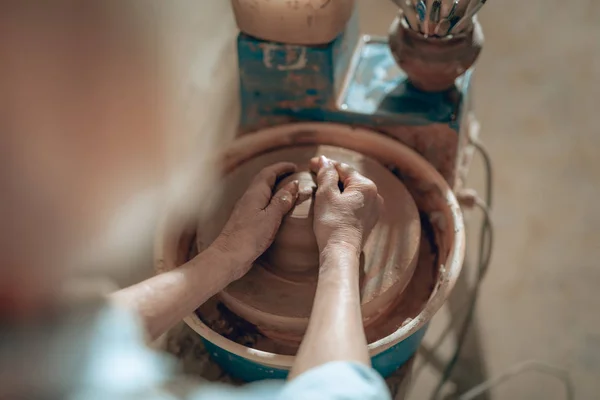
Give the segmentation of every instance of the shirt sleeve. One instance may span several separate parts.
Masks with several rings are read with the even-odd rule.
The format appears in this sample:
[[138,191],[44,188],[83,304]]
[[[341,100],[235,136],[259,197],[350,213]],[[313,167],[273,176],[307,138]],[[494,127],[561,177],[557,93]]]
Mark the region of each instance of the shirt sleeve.
[[383,379],[376,371],[369,367],[358,363],[344,362],[332,362],[310,370],[295,379],[284,384],[282,381],[267,381],[250,384],[238,388],[222,385],[206,385],[196,391],[185,400],[264,400],[268,399],[279,400],[391,400],[391,395]]
[[68,399],[74,400],[134,399],[171,400],[175,399],[196,400],[354,400],[392,400],[389,391],[382,377],[373,369],[363,364],[348,362],[332,362],[312,369],[289,381],[262,381],[238,387],[208,383],[188,385],[177,385],[179,390],[172,392],[168,386],[169,382],[176,384],[176,379],[170,374],[174,369],[174,362],[170,358],[147,349],[143,341],[143,332],[135,317],[124,311],[108,308],[96,315],[94,323],[89,322],[83,325],[93,326],[93,333],[86,343],[88,364],[80,371],[76,386]]
[[319,367],[309,370],[286,384],[280,393],[279,399],[284,400],[361,400],[391,400],[390,392],[383,378],[372,368],[362,364],[350,362],[331,362]]

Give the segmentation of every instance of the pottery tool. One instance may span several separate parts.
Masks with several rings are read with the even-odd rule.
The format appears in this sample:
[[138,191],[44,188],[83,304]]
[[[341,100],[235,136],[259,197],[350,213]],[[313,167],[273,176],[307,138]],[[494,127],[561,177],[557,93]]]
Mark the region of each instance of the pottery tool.
[[454,5],[448,17],[452,27],[465,15],[471,3],[479,0],[456,0]]
[[447,19],[452,25],[460,19],[460,17],[456,15],[461,1],[466,2],[463,0],[455,0],[449,12],[446,17],[446,21]]
[[449,33],[453,34],[462,32],[467,26],[472,23],[472,19],[480,10],[486,3],[487,0],[476,0],[470,4],[466,13],[450,30]]
[[434,33],[437,36],[442,37],[447,35],[454,22],[455,14],[458,4],[460,0],[446,0],[442,5],[442,18],[436,27]]
[[443,19],[436,27],[434,31],[435,36],[442,37],[446,36],[448,33],[451,26],[451,22],[447,19]]
[[441,17],[443,18],[447,18],[453,8],[454,8],[457,1],[455,0],[442,0],[441,9]]
[[426,36],[432,35],[434,33],[435,25],[432,21],[431,22],[433,5],[436,1],[437,0],[427,0],[425,4],[426,4],[424,19],[423,28],[422,33]]
[[394,2],[402,11],[405,19],[407,23],[411,29],[416,31],[420,31],[420,24],[416,9],[413,3],[409,0],[394,0]]
[[[416,6],[416,10],[420,21],[421,21],[421,26],[423,30],[423,23],[425,22],[426,17],[426,13],[427,7],[424,0],[419,0]],[[421,30],[422,33],[424,31],[422,30]]]
[[431,11],[430,16],[430,21],[434,26],[438,26],[436,25],[439,24],[441,17],[441,0],[434,0]]

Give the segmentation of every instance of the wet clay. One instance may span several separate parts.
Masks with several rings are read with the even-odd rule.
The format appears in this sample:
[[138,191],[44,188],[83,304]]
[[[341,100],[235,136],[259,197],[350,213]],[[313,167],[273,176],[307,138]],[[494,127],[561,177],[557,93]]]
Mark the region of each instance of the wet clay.
[[234,314],[251,323],[262,334],[288,349],[286,353],[294,350],[300,342],[307,326],[316,288],[319,255],[312,227],[313,213],[313,195],[317,184],[308,169],[309,158],[322,154],[332,159],[347,163],[375,182],[385,203],[381,217],[364,247],[361,259],[361,276],[360,283],[363,319],[367,331],[380,319],[386,316],[398,302],[413,274],[418,260],[421,226],[418,211],[412,198],[400,180],[379,163],[356,152],[330,146],[299,146],[279,150],[260,155],[239,166],[223,179],[224,191],[218,213],[207,223],[200,224],[197,231],[197,245],[200,250],[204,249],[219,233],[235,203],[241,196],[254,176],[264,167],[280,161],[290,161],[296,163],[299,168],[297,173],[281,180],[279,186],[294,178],[300,181],[300,196],[295,207],[283,221],[272,246],[255,264],[248,274],[225,289],[219,296],[219,300]]
[[[418,263],[411,280],[386,317],[378,319],[375,323],[365,329],[368,343],[372,343],[391,334],[416,317],[426,305],[435,287],[438,277],[438,250],[434,237],[433,228],[424,213],[421,217],[422,228]],[[283,340],[279,337],[272,338],[264,335],[254,326],[228,309],[216,295],[195,312],[205,324],[221,335],[235,342],[254,349],[285,355],[295,355],[299,345],[298,341]]]
[[313,197],[317,187],[315,175],[307,171],[299,171],[282,180],[276,187],[275,191],[292,180],[299,180],[299,194],[295,206],[282,222],[273,243],[265,255],[265,267],[277,274],[290,280],[316,279],[316,271],[319,261],[319,251],[316,239],[313,233]]

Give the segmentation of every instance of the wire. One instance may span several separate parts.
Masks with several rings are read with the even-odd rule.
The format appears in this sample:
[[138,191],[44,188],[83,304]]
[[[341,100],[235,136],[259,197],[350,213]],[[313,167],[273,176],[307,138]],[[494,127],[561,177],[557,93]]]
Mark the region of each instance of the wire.
[[480,384],[474,387],[458,397],[459,400],[471,400],[518,375],[528,371],[537,371],[554,377],[563,382],[565,390],[565,398],[568,400],[574,400],[574,389],[573,384],[568,374],[568,372],[560,368],[534,360],[530,360],[519,363],[513,366],[498,376]]
[[[475,195],[470,195],[470,201],[482,211],[484,218],[480,231],[480,237],[478,249],[477,272],[476,281],[467,306],[467,312],[458,335],[457,340],[456,348],[441,377],[431,397],[432,400],[437,400],[444,385],[450,377],[460,355],[474,315],[481,285],[488,271],[492,253],[493,241],[493,228],[491,220],[491,208],[493,193],[493,173],[491,159],[487,150],[484,145],[472,136],[470,139],[471,143],[483,158],[485,171],[485,202]],[[444,338],[452,328],[454,321],[451,321],[432,349],[434,351],[443,342]]]
[[471,324],[474,314],[481,284],[487,272],[492,253],[493,233],[489,210],[485,204],[477,197],[475,204],[480,208],[484,215],[484,221],[482,225],[482,235],[480,238],[477,278],[469,301],[467,313],[458,335],[456,348],[451,359],[446,366],[442,376],[431,397],[432,400],[436,400],[438,398],[442,388],[449,378],[458,360]]
[[471,138],[471,143],[475,149],[479,152],[482,157],[484,163],[485,171],[485,196],[484,198],[488,208],[492,209],[492,203],[493,199],[492,192],[493,174],[491,158],[485,146],[478,140],[474,138]]
[[[421,345],[428,348],[428,353],[434,354],[437,350],[448,337],[449,334],[459,322],[459,318],[451,318],[436,341],[430,346]],[[425,367],[430,361],[425,359],[416,367],[414,372],[413,379],[416,381],[418,377]],[[467,307],[470,302],[470,297],[460,305],[457,309],[461,310]]]
[[[451,359],[446,366],[442,376],[432,395],[431,399],[437,399],[444,385],[449,378],[457,362],[473,318],[480,287],[489,267],[492,253],[493,231],[490,214],[493,196],[492,187],[492,166],[491,159],[487,150],[476,138],[471,137],[471,143],[483,158],[486,172],[485,183],[485,202],[471,193],[463,193],[463,198],[470,205],[475,205],[484,213],[484,219],[481,226],[478,254],[478,265],[476,282],[468,303],[468,310],[457,339],[457,346]],[[490,379],[472,388],[458,397],[459,400],[471,400],[520,374],[530,371],[537,371],[555,377],[563,383],[565,390],[565,399],[574,400],[574,386],[566,370],[535,360],[529,360],[514,365],[498,376]],[[431,354],[439,347],[456,323],[456,319],[452,319],[430,350]],[[415,372],[415,379],[421,371],[425,363],[423,362]]]

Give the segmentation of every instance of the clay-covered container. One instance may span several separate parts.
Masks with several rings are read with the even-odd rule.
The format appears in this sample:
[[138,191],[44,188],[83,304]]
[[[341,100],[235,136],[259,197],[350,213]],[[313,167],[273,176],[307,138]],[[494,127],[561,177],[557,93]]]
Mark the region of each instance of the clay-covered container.
[[342,32],[353,13],[355,0],[338,0],[332,1],[316,0],[275,1],[271,0],[231,0],[233,9],[238,27],[244,33],[259,39],[280,43],[302,45],[319,45],[331,42]]
[[475,17],[472,26],[466,31],[457,35],[442,37],[426,36],[409,28],[401,13],[394,21],[390,29],[389,38],[390,48],[398,64],[406,74],[411,83],[419,89],[428,92],[435,92],[444,91],[453,87],[455,80],[472,66],[480,54],[484,39],[483,33],[479,23]]

